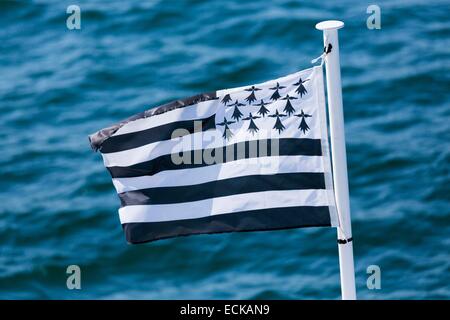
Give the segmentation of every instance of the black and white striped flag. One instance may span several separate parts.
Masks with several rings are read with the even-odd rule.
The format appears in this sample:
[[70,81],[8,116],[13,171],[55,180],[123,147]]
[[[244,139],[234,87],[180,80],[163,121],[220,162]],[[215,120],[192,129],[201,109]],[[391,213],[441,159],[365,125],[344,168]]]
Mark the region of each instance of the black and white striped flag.
[[146,111],[90,136],[91,146],[102,153],[105,165],[110,173],[121,202],[119,215],[128,242],[137,243],[184,235],[241,231],[269,230],[318,226],[337,226],[338,222],[332,185],[324,96],[322,68],[318,66],[268,82],[239,88],[223,90],[172,102]]

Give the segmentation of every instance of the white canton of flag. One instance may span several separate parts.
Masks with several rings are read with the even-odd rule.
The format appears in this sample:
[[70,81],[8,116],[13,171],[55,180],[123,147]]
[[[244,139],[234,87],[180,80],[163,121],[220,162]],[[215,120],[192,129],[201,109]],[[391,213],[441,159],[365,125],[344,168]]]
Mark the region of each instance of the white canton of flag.
[[224,90],[175,101],[139,114],[90,136],[91,146],[102,153],[105,165],[110,173],[121,202],[119,214],[128,242],[137,243],[178,236],[192,234],[285,229],[290,228],[338,225],[332,181],[326,120],[322,68],[318,66],[260,84]]

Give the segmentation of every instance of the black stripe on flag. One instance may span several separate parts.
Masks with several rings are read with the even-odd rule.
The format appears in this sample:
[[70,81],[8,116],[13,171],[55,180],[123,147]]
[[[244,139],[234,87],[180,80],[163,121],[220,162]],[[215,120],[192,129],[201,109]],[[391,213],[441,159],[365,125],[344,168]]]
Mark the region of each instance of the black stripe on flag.
[[[101,147],[101,152],[104,154],[118,152],[128,150],[148,144],[160,141],[170,140],[174,131],[178,129],[182,129],[185,130],[185,135],[194,133],[195,125],[195,121],[199,127],[201,121],[201,131],[205,131],[215,129],[215,115],[206,118],[173,122],[155,127],[144,130],[110,137],[104,141]],[[180,138],[182,135],[178,135]]]
[[331,226],[329,207],[325,206],[302,206],[298,207],[288,207],[264,209],[217,215],[200,218],[160,222],[130,223],[126,223],[122,225],[128,242],[133,244],[153,241],[161,239],[198,234],[206,234],[232,232],[263,231],[307,227],[326,227]]
[[158,187],[125,192],[119,194],[122,206],[137,205],[168,204],[188,202],[196,201],[239,194],[267,191],[297,190],[312,189],[325,189],[324,173],[312,173],[314,172],[300,173],[296,173],[285,173],[266,175],[252,175],[213,181],[194,185],[167,187]]
[[[240,159],[247,159],[255,157],[268,156],[297,156],[301,155],[308,156],[322,156],[321,139],[306,139],[284,138],[278,139],[279,149],[279,154],[272,154],[271,147],[274,139],[259,140],[259,146],[267,146],[266,150],[257,150],[256,154],[251,153],[251,141],[247,141],[238,143],[221,148],[222,155],[226,155],[226,148],[234,148],[234,154],[239,155],[238,150],[245,150],[245,155],[240,155]],[[205,162],[203,158],[201,162],[197,163],[190,163],[175,164],[172,160],[172,154],[167,154],[148,161],[125,167],[114,166],[107,168],[113,178],[124,178],[144,176],[150,176],[163,171],[171,170],[197,168],[212,165]],[[198,151],[187,151],[189,159],[194,159],[194,153]],[[215,149],[206,149],[206,152],[215,155]],[[222,163],[233,161],[238,159],[231,159],[224,158]],[[245,144],[244,148],[239,148],[238,144]]]
[[105,141],[107,141],[115,133],[122,127],[128,123],[140,119],[147,118],[165,113],[179,108],[183,108],[189,106],[205,101],[213,100],[218,99],[216,92],[209,92],[196,95],[182,99],[175,100],[155,108],[150,109],[139,113],[120,122],[107,128],[105,128],[89,136],[89,140],[92,148],[96,151],[100,149],[103,152],[102,148]]

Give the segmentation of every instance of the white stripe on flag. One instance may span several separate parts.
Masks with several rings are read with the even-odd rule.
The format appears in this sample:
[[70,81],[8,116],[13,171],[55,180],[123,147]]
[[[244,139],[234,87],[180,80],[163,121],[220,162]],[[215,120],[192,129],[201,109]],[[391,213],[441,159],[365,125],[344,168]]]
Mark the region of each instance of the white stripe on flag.
[[327,190],[299,190],[277,191],[270,191],[240,194],[185,203],[170,204],[162,205],[136,205],[123,207],[119,209],[120,223],[153,222],[169,221],[198,218],[243,211],[276,208],[302,206],[329,206],[327,194]]
[[184,186],[237,177],[242,176],[284,173],[307,172],[324,172],[323,159],[321,156],[281,156],[277,157],[263,157],[247,159],[242,159],[227,163],[212,165],[205,167],[164,171],[157,173],[151,177],[145,176],[129,178],[117,178],[113,179],[113,183],[118,193],[149,188],[173,186]]
[[206,118],[216,113],[218,107],[220,107],[216,100],[209,100],[181,108],[175,109],[159,115],[135,120],[127,123],[118,130],[113,136],[140,131],[160,126],[166,124],[178,121],[182,121]]

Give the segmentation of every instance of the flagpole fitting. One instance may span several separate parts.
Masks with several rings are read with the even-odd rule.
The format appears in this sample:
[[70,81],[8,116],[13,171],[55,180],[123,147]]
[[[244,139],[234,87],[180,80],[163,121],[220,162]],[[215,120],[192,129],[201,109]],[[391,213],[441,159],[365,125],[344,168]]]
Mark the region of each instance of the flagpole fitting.
[[338,239],[337,242],[339,244],[346,244],[353,241],[353,237],[351,237],[347,239]]
[[323,21],[316,24],[315,28],[322,31],[329,30],[340,29],[344,27],[344,22],[337,20],[326,20],[328,21]]
[[324,41],[324,46],[322,55],[321,55],[317,58],[312,60],[311,63],[316,63],[320,58],[321,60],[321,64],[322,66],[325,61],[325,57],[330,53],[331,53],[333,47],[331,43],[328,41],[329,39],[328,33],[342,28],[344,27],[344,22],[336,20],[327,20],[316,24],[316,29],[323,31],[325,36]]

